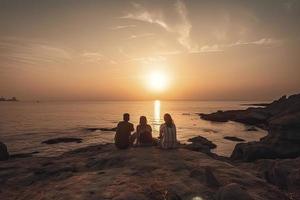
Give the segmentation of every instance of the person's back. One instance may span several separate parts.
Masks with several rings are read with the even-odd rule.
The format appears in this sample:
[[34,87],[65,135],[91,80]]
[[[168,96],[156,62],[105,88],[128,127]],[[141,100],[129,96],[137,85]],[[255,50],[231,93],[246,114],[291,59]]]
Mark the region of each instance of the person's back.
[[160,144],[161,148],[166,149],[176,148],[177,146],[176,128],[175,124],[174,124],[172,119],[170,115],[169,114],[165,114],[164,119],[165,119],[165,123],[160,126]]
[[132,123],[129,122],[129,114],[125,113],[123,116],[124,121],[122,121],[118,123],[116,132],[115,137],[115,144],[117,148],[121,149],[125,149],[129,147],[131,143],[131,138],[130,140],[131,135],[131,132],[134,131],[134,127]]
[[152,133],[152,129],[150,125],[146,124],[147,125],[138,125],[137,128],[137,136],[138,134],[137,139],[137,144],[142,145],[151,145],[153,144]]

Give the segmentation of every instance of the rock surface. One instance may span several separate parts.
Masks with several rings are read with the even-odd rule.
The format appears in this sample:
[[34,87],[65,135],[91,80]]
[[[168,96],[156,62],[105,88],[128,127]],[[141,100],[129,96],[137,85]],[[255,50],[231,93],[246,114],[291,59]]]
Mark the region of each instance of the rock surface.
[[242,170],[244,170],[256,175],[258,177],[263,178],[269,183],[274,185],[283,190],[288,192],[291,199],[300,199],[300,167],[299,169],[300,163],[300,157],[295,159],[283,159],[279,160],[263,159],[256,161],[252,163],[239,163],[235,164]]
[[[205,154],[181,148],[173,150],[162,150],[156,147],[133,148],[126,150],[117,150],[113,144],[86,147],[69,152],[57,157],[31,157],[19,159],[14,159],[3,162],[0,167],[0,180],[1,184],[0,199],[29,199],[33,200],[40,199],[115,199],[123,200],[132,199],[137,199],[141,200],[146,199],[156,200],[165,199],[199,199],[212,200],[216,199],[216,193],[218,193],[218,199],[228,199],[233,192],[246,198],[247,194],[253,199],[258,200],[287,200],[289,199],[285,194],[272,184],[266,182],[264,179],[232,165],[228,163],[213,159]],[[234,186],[233,188],[229,187],[231,183],[237,183],[239,187]]]
[[0,142],[0,161],[7,160],[9,159],[9,154],[7,148],[7,147],[4,143]]
[[242,189],[241,186],[235,183],[231,183],[221,188],[220,189],[217,194],[217,200],[253,200],[253,198],[248,194],[246,190]]
[[269,133],[266,137],[262,138],[260,142],[254,142],[237,144],[230,158],[247,161],[251,161],[262,158],[295,158],[300,156],[300,94],[299,94],[288,97],[284,96],[264,107],[256,108],[249,108],[245,110],[220,111],[210,114],[200,114],[202,119],[219,122],[226,122],[230,120],[260,127],[269,131]]
[[46,144],[51,144],[64,143],[68,143],[72,142],[81,143],[82,141],[82,139],[80,138],[64,137],[60,137],[62,138],[57,138],[46,140],[41,143]]

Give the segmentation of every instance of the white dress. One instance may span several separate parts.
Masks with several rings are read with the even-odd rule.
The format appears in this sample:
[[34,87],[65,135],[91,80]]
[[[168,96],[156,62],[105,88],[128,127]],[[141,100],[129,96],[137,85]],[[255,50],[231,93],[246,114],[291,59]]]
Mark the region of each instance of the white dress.
[[161,140],[160,144],[161,148],[167,149],[172,148],[176,148],[177,146],[176,130],[176,126],[174,125],[171,126],[173,127],[168,127],[165,123],[160,126],[160,132]]

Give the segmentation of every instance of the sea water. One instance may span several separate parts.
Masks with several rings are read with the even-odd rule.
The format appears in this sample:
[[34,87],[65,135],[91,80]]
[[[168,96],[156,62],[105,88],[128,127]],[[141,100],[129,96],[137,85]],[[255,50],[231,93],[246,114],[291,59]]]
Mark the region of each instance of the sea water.
[[[243,139],[246,141],[255,141],[266,135],[266,131],[259,129],[256,131],[247,131],[247,126],[234,122],[219,123],[202,120],[197,113],[209,113],[221,110],[228,110],[243,109],[247,108],[243,104],[255,103],[257,102],[217,101],[162,101],[156,100],[154,101],[104,101],[82,102],[0,102],[0,141],[4,142],[8,147],[10,153],[27,153],[36,151],[40,152],[35,156],[55,156],[74,149],[90,145],[113,142],[114,132],[96,131],[92,132],[87,130],[87,128],[111,128],[116,127],[118,121],[122,120],[122,114],[126,112],[130,113],[131,121],[136,127],[139,121],[139,117],[143,115],[147,117],[149,123],[153,129],[153,136],[157,138],[160,124],[163,123],[163,117],[164,113],[171,113],[177,128],[177,137],[180,142],[186,143],[188,139],[199,135],[205,137],[215,143],[218,147],[212,151],[223,156],[229,156],[237,143],[223,138],[225,136],[235,136]],[[83,139],[81,143],[64,143],[48,145],[41,142],[45,140],[58,137],[74,137]]]

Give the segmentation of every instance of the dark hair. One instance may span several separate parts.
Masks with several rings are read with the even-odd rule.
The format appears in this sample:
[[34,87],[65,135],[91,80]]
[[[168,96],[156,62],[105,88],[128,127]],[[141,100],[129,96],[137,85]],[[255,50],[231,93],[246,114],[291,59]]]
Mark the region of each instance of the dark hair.
[[164,116],[164,120],[167,126],[168,127],[172,127],[174,124],[173,120],[170,114],[168,113],[167,112]]
[[147,125],[147,118],[145,116],[141,116],[140,119],[139,124],[142,125]]
[[130,117],[129,113],[124,113],[123,116],[123,120],[125,121],[129,121]]

